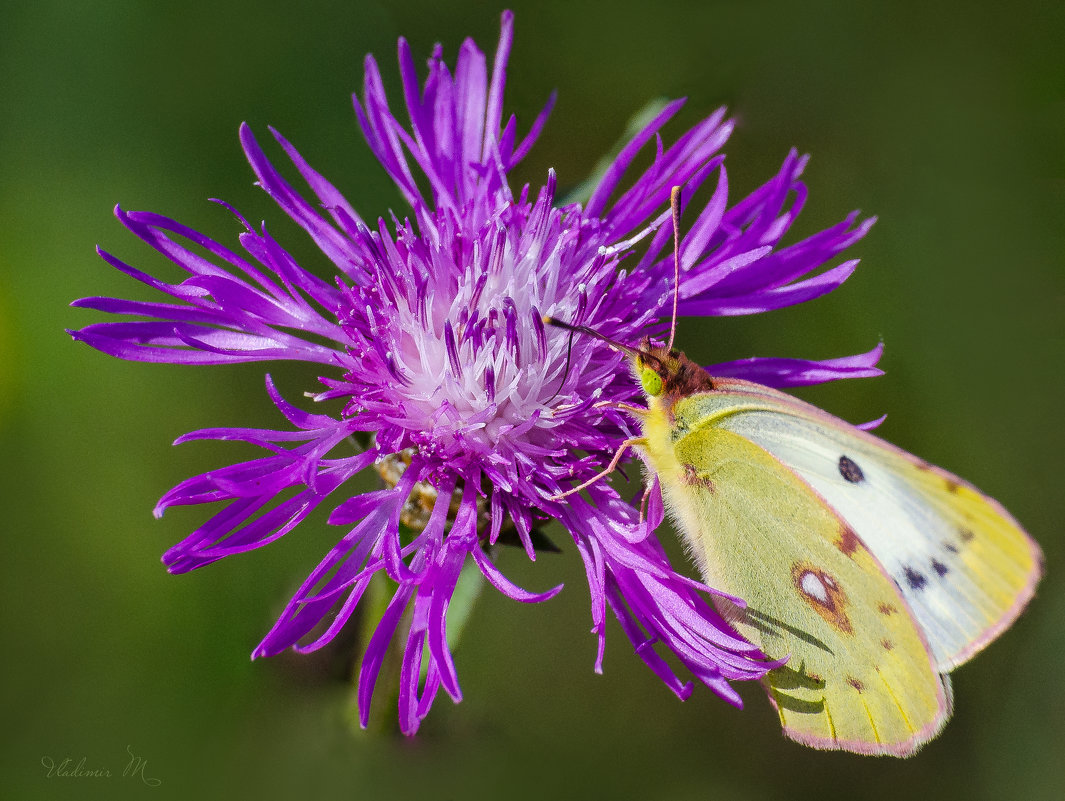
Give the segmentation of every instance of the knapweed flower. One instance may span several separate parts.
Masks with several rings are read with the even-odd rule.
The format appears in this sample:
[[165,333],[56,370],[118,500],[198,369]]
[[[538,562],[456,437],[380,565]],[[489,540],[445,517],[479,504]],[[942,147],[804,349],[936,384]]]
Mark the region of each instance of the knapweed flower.
[[[503,118],[504,75],[512,40],[512,17],[506,13],[492,69],[472,41],[464,41],[452,74],[436,46],[422,87],[407,42],[399,41],[399,64],[409,124],[392,113],[374,58],[366,58],[364,91],[354,99],[358,123],[368,144],[412,208],[410,217],[368,222],[284,138],[272,132],[311,192],[302,195],[275,169],[246,125],[239,137],[260,186],[312,238],[335,277],[328,282],[297,262],[269,232],[233,213],[242,230],[233,249],[156,213],[116,211],[122,224],[189,275],[177,285],[163,282],[100,250],[105,261],[169,297],[164,303],[88,297],[73,304],[129,318],[86,326],[72,336],[105,353],[129,360],[202,365],[281,360],[315,362],[325,374],[315,400],[341,399],[336,416],[303,410],[283,399],[267,376],[266,392],[289,424],[282,430],[226,428],[195,431],[178,440],[238,440],[261,446],[266,455],[189,478],[164,495],[155,514],[175,505],[221,504],[212,517],[162,558],[170,572],[181,573],[267,544],[291,532],[322,503],[331,506],[329,522],[345,531],[300,588],[253,656],[319,649],[346,624],[376,574],[385,573],[397,589],[365,647],[357,681],[362,724],[390,642],[400,640],[399,715],[402,731],[413,734],[442,686],[456,702],[462,696],[446,632],[448,610],[461,569],[472,561],[490,584],[515,601],[540,601],[558,592],[526,592],[506,579],[492,559],[502,533],[516,540],[535,560],[535,531],[556,519],[572,538],[586,568],[601,669],[608,606],[647,665],[682,699],[694,688],[676,664],[726,700],[741,704],[729,681],[759,678],[772,666],[713,611],[711,589],[673,570],[653,531],[662,518],[661,499],[651,491],[645,517],[603,481],[558,501],[554,496],[601,471],[630,429],[626,417],[607,403],[633,400],[638,391],[622,356],[598,340],[543,326],[544,314],[585,326],[627,344],[664,330],[674,285],[668,201],[672,186],[683,185],[687,199],[706,181],[714,187],[682,240],[681,315],[737,315],[769,311],[818,297],[842,283],[856,267],[853,260],[819,270],[865,233],[872,221],[851,214],[837,225],[784,248],[778,245],[804,204],[803,159],[793,152],[765,185],[730,207],[722,148],[733,127],[719,110],[666,147],[659,132],[683,102],[668,103],[618,154],[583,204],[560,205],[553,171],[539,190],[512,187],[507,174],[528,152],[551,111],[551,101],[521,138],[515,118]],[[712,372],[785,386],[876,374],[879,348],[863,355],[828,361],[755,359],[712,366]],[[374,466],[387,479],[377,491],[353,494],[348,479]],[[655,148],[651,167],[632,177],[629,166],[645,145]]]

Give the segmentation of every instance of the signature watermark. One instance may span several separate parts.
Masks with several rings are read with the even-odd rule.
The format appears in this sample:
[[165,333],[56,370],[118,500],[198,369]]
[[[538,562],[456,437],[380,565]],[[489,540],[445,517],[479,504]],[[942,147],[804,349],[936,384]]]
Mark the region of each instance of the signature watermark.
[[76,779],[103,779],[118,778],[140,780],[145,786],[154,787],[161,785],[162,780],[147,773],[147,760],[135,754],[128,744],[126,750],[129,758],[120,774],[110,767],[90,764],[85,756],[77,759],[68,756],[58,760],[49,755],[41,756],[41,764],[45,771],[45,778]]

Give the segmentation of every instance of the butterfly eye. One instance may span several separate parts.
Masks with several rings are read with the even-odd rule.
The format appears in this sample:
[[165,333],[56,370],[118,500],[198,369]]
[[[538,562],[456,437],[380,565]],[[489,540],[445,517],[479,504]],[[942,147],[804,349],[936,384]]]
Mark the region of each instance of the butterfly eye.
[[640,380],[642,388],[647,395],[653,397],[660,395],[663,388],[663,380],[657,371],[650,367],[645,366],[640,369]]

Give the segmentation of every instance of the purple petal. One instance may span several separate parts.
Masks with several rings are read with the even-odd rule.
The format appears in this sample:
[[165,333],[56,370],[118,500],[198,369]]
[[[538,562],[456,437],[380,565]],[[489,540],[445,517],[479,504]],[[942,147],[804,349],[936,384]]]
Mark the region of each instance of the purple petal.
[[706,368],[711,375],[721,377],[735,377],[777,388],[812,385],[835,380],[880,376],[884,372],[876,366],[883,353],[883,342],[871,350],[858,355],[826,360],[815,360],[772,358],[751,358],[711,365]]
[[759,313],[782,308],[811,300],[826,294],[839,286],[854,272],[858,263],[857,259],[848,261],[813,278],[780,287],[736,297],[693,299],[681,300],[678,313],[685,315],[733,316]]
[[500,592],[513,600],[529,603],[538,603],[548,600],[558,594],[563,588],[563,583],[543,593],[532,593],[519,587],[506,578],[491,561],[480,547],[472,549],[472,554],[481,572],[488,581]]
[[621,180],[625,172],[643,146],[651,139],[664,124],[676,114],[684,103],[683,98],[671,102],[660,112],[624,147],[604,174],[585,207],[585,215],[592,217],[602,216],[608,199]]

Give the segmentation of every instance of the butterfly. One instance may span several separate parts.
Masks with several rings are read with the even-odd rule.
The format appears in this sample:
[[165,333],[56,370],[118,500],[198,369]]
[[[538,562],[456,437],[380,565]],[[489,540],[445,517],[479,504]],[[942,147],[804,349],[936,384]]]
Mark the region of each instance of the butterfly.
[[[963,480],[813,406],[777,390],[747,381],[714,377],[672,347],[661,347],[646,338],[638,349],[611,343],[628,354],[648,407],[623,406],[636,417],[641,435],[625,442],[604,474],[615,466],[626,446],[634,447],[659,485],[668,511],[707,584],[745,600],[746,607],[715,596],[715,605],[733,627],[772,660],[788,659],[761,680],[787,737],[814,748],[905,757],[938,734],[952,713],[950,671],[963,664],[1010,626],[1032,597],[1043,569],[1041,549],[1002,506]],[[680,192],[673,189],[676,272]],[[586,328],[550,321],[565,328],[597,335]]]

